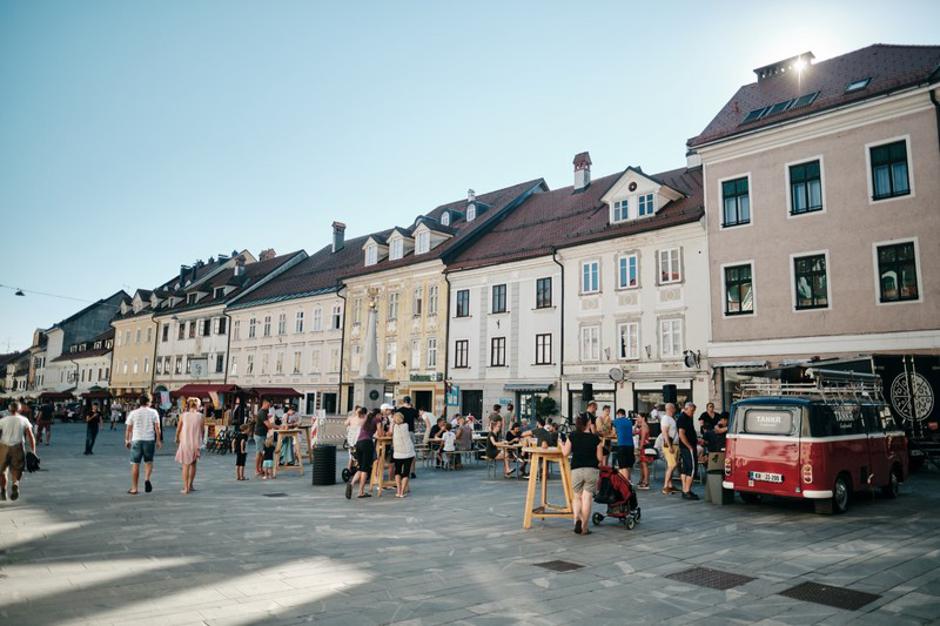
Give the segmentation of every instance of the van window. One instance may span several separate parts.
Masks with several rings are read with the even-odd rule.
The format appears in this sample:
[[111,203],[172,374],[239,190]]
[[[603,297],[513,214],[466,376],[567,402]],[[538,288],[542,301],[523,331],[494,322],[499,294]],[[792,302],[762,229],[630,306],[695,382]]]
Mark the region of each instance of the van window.
[[743,407],[743,429],[738,432],[750,434],[777,435],[789,435],[796,434],[798,421],[797,416],[797,410],[778,408],[750,407]]
[[817,404],[812,407],[810,423],[812,437],[842,436],[846,435],[865,434],[866,430],[863,420],[861,406],[857,404],[843,404],[831,405]]
[[883,430],[887,432],[903,430],[888,405],[881,405],[878,412],[880,422]]

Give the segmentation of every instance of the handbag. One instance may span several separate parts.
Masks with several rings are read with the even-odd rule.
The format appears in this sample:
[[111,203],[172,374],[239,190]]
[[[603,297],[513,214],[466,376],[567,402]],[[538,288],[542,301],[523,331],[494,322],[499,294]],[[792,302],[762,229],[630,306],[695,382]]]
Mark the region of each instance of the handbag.
[[40,470],[40,458],[35,454],[31,451],[27,451],[26,454],[25,463],[27,472],[31,473]]

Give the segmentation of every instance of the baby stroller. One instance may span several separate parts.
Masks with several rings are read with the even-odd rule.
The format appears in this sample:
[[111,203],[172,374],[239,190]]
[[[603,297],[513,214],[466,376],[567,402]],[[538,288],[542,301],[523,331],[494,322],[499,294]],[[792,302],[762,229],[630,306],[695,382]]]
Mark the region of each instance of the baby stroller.
[[606,516],[619,519],[628,530],[632,530],[641,518],[641,510],[638,503],[635,491],[631,483],[622,476],[615,469],[601,466],[597,492],[593,502],[607,505],[607,514],[594,513],[591,520],[595,526],[600,524]]
[[348,450],[349,454],[348,458],[347,467],[343,469],[341,474],[344,482],[348,483],[351,478],[355,475],[358,470],[358,464],[355,457],[356,452],[355,445],[359,435],[360,427],[351,426],[347,428],[347,433],[343,443],[343,447]]

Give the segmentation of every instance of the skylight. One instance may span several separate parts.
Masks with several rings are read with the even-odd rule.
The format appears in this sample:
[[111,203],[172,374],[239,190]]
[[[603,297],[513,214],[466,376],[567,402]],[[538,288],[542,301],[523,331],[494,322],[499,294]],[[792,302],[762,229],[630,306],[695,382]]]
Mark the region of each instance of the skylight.
[[820,93],[817,91],[812,93],[801,96],[794,101],[790,108],[793,109],[800,108],[812,104],[816,98]]
[[786,111],[794,101],[792,100],[786,100],[788,101],[779,102],[770,107],[765,115],[768,116],[780,113]]
[[846,93],[852,92],[866,88],[870,82],[871,77],[866,78],[854,81],[848,84],[845,90]]
[[753,121],[758,119],[767,111],[767,107],[764,107],[750,111],[741,123],[745,123]]

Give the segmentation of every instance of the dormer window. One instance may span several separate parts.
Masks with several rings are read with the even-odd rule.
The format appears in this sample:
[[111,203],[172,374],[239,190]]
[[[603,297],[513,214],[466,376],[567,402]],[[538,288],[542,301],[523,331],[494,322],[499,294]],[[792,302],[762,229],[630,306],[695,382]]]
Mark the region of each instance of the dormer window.
[[224,297],[225,293],[225,291],[224,287],[216,287],[214,293],[214,298],[220,298]]
[[654,200],[654,194],[650,193],[646,194],[640,195],[638,199],[638,216],[642,217],[654,214],[655,205]]
[[113,347],[113,342],[112,340],[108,340],[106,343],[106,348],[108,349],[112,349]]
[[365,248],[365,265],[368,266],[375,265],[378,260],[378,249],[375,244],[371,244]]
[[422,254],[427,253],[430,249],[430,232],[426,231],[422,231],[417,234],[416,241],[416,247],[415,254]]
[[629,201],[626,199],[614,201],[613,207],[612,222],[621,222],[629,218],[629,211],[628,209]]
[[402,238],[398,237],[399,238],[392,239],[390,243],[390,260],[394,260],[401,259],[404,254],[404,242]]
[[476,215],[476,208],[475,204],[471,203],[467,206],[466,217],[467,222],[471,222],[475,219]]
[[451,221],[451,216],[449,211],[446,211],[442,214],[441,219],[441,224],[445,226],[449,226]]
[[96,341],[94,344],[94,349],[96,350],[101,349],[101,345],[102,345],[101,341]]
[[187,295],[187,304],[195,304],[197,300],[197,294],[193,293]]

